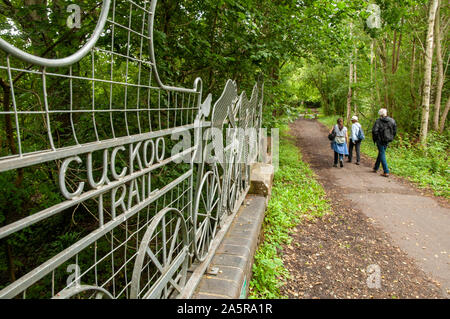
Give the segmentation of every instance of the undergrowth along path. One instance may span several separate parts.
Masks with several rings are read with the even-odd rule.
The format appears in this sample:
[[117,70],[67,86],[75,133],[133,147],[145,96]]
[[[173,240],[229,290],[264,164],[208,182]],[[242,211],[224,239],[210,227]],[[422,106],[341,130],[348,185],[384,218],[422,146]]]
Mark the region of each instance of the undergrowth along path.
[[291,235],[296,226],[303,220],[320,217],[331,213],[331,208],[322,187],[316,180],[315,174],[301,158],[301,154],[295,144],[295,139],[287,134],[288,126],[280,128],[280,147],[279,168],[275,175],[271,198],[266,212],[262,230],[262,241],[254,257],[253,274],[250,284],[250,293],[249,298],[273,299],[287,297],[281,293],[280,288],[290,279],[290,275],[283,262],[281,253],[284,245],[289,245],[293,242]]

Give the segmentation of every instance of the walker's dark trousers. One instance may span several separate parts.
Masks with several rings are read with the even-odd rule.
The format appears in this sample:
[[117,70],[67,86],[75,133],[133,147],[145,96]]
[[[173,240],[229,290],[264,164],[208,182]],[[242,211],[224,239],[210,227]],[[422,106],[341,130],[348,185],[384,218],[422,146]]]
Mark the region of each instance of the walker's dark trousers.
[[358,164],[360,161],[360,153],[361,141],[357,141],[355,144],[352,140],[350,140],[349,151],[348,161],[350,162],[352,161],[353,151],[354,146],[356,150],[356,158]]

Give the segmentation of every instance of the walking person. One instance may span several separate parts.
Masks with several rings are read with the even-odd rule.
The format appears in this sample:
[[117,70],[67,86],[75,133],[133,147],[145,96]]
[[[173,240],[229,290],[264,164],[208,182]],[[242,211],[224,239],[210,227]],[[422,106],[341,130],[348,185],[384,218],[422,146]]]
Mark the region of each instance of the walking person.
[[388,177],[390,172],[388,166],[386,158],[386,151],[389,145],[395,137],[397,132],[397,126],[395,120],[387,116],[387,109],[380,109],[379,114],[380,118],[376,120],[372,130],[372,137],[374,142],[377,146],[379,152],[373,171],[376,173],[380,167],[381,163],[384,172],[381,176]]
[[343,166],[344,155],[348,155],[348,133],[347,129],[344,125],[343,118],[338,118],[337,123],[330,132],[330,134],[335,134],[335,138],[331,143],[331,147],[334,152],[334,167],[338,167],[337,166],[339,158],[340,167],[344,167]]
[[353,152],[353,148],[355,148],[356,152],[356,165],[360,165],[360,153],[361,143],[364,138],[364,134],[361,125],[358,121],[358,117],[353,115],[352,119],[351,136],[349,143],[349,151],[348,162],[350,163],[352,162]]

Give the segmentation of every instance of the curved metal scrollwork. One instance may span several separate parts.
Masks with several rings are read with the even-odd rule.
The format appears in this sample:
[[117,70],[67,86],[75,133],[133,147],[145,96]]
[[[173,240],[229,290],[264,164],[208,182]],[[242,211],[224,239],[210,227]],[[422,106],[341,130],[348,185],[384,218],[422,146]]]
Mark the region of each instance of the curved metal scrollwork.
[[108,291],[103,288],[94,286],[80,285],[82,286],[76,286],[66,289],[65,289],[52,298],[54,299],[114,299],[112,295]]
[[104,29],[108,16],[111,3],[111,0],[104,0],[102,6],[100,16],[96,27],[86,44],[80,49],[68,57],[57,59],[49,59],[33,55],[21,50],[0,38],[0,49],[17,58],[32,64],[47,67],[62,67],[71,65],[79,61],[83,58],[93,49]]

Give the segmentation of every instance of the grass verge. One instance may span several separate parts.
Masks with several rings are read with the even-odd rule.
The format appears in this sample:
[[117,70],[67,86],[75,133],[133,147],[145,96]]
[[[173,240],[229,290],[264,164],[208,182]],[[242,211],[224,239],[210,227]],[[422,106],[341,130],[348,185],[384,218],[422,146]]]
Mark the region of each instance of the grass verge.
[[[444,136],[430,134],[428,145],[426,150],[417,145],[410,142],[411,138],[405,134],[399,134],[394,141],[390,145],[386,154],[389,167],[391,173],[405,178],[417,185],[420,188],[431,189],[436,196],[441,196],[446,198],[450,198],[450,188],[449,184],[450,176],[449,143]],[[378,152],[376,145],[372,142],[371,131],[371,123],[362,123],[363,128],[367,139],[361,144],[361,152],[373,159],[376,160]],[[320,117],[318,120],[330,128],[336,123],[338,116],[330,116],[326,117]]]
[[283,126],[280,130],[280,146],[279,169],[275,174],[272,196],[270,200],[263,225],[263,240],[254,256],[253,275],[250,285],[249,299],[266,299],[285,298],[281,294],[279,289],[289,278],[289,271],[283,266],[282,253],[282,246],[290,243],[292,239],[290,235],[294,227],[298,225],[303,218],[309,218],[320,217],[332,211],[326,197],[322,187],[316,180],[313,172],[306,163],[302,161],[301,154],[288,133],[288,126]]

